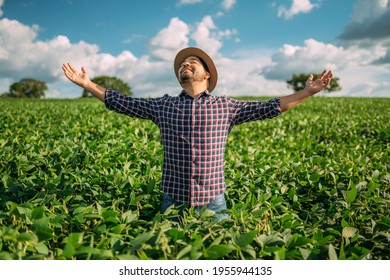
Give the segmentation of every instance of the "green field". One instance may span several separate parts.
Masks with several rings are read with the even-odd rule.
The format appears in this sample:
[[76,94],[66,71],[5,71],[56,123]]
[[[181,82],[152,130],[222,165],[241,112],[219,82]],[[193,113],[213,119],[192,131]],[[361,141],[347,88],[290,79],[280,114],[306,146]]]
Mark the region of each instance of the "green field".
[[161,179],[162,150],[158,128],[150,122],[131,118],[110,112],[98,100],[0,100],[0,259],[390,259],[390,221],[390,174],[388,169],[390,145],[390,99],[368,98],[336,98],[316,97],[272,120],[248,123],[235,127],[229,136],[225,160],[225,174],[228,187],[227,196],[230,218],[220,223],[214,222],[208,211],[186,213],[183,224],[172,223],[168,218],[177,215],[176,209],[165,215],[159,215],[162,195],[158,185]]

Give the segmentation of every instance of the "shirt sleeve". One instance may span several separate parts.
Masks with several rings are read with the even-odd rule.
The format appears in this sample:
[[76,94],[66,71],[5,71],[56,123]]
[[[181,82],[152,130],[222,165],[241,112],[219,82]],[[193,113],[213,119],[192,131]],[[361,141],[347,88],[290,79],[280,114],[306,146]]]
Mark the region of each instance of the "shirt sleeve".
[[275,98],[265,102],[259,101],[244,101],[229,99],[231,105],[230,113],[231,111],[231,122],[232,126],[240,124],[251,121],[260,120],[276,117],[282,113],[280,106],[280,98]]
[[112,111],[123,114],[133,117],[151,120],[156,123],[157,114],[156,105],[153,99],[141,98],[136,98],[124,95],[114,90],[110,89],[106,89],[104,101],[106,108]]

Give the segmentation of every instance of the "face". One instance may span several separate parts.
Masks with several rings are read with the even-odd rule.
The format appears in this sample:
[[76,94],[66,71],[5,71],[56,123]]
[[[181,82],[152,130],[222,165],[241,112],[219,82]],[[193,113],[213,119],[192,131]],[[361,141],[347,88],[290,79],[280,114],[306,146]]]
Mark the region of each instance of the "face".
[[199,81],[199,82],[203,81],[207,81],[210,76],[210,75],[204,68],[199,58],[194,56],[189,56],[191,57],[186,58],[181,65],[181,66],[178,71],[178,75],[181,83]]

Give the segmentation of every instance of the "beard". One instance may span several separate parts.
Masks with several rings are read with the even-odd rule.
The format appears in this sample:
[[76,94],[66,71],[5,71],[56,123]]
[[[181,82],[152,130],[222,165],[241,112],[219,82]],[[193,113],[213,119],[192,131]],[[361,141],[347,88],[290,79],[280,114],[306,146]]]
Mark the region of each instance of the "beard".
[[[180,81],[180,83],[187,83],[197,81],[202,81],[203,79],[203,77],[194,69],[190,68],[186,68],[181,71],[179,75]],[[187,70],[189,71],[186,71]]]
[[187,74],[188,75],[181,75],[180,78],[180,82],[183,83],[188,83],[193,81],[194,80],[193,77]]

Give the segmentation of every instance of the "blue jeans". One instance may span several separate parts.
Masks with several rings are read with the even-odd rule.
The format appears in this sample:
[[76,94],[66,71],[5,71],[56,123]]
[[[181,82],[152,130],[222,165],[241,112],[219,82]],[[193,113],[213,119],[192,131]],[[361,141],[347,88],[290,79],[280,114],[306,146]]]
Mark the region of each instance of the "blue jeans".
[[[228,214],[220,213],[218,213],[226,209],[227,209],[224,193],[222,193],[222,194],[218,196],[213,200],[206,205],[207,209],[209,209],[215,212],[214,217],[220,221],[224,220],[228,218]],[[164,194],[162,203],[161,212],[162,213],[164,213],[167,209],[169,207],[172,205],[178,206],[183,204],[177,202],[167,194]],[[202,210],[203,206],[196,206],[194,207],[195,211],[199,212]]]

